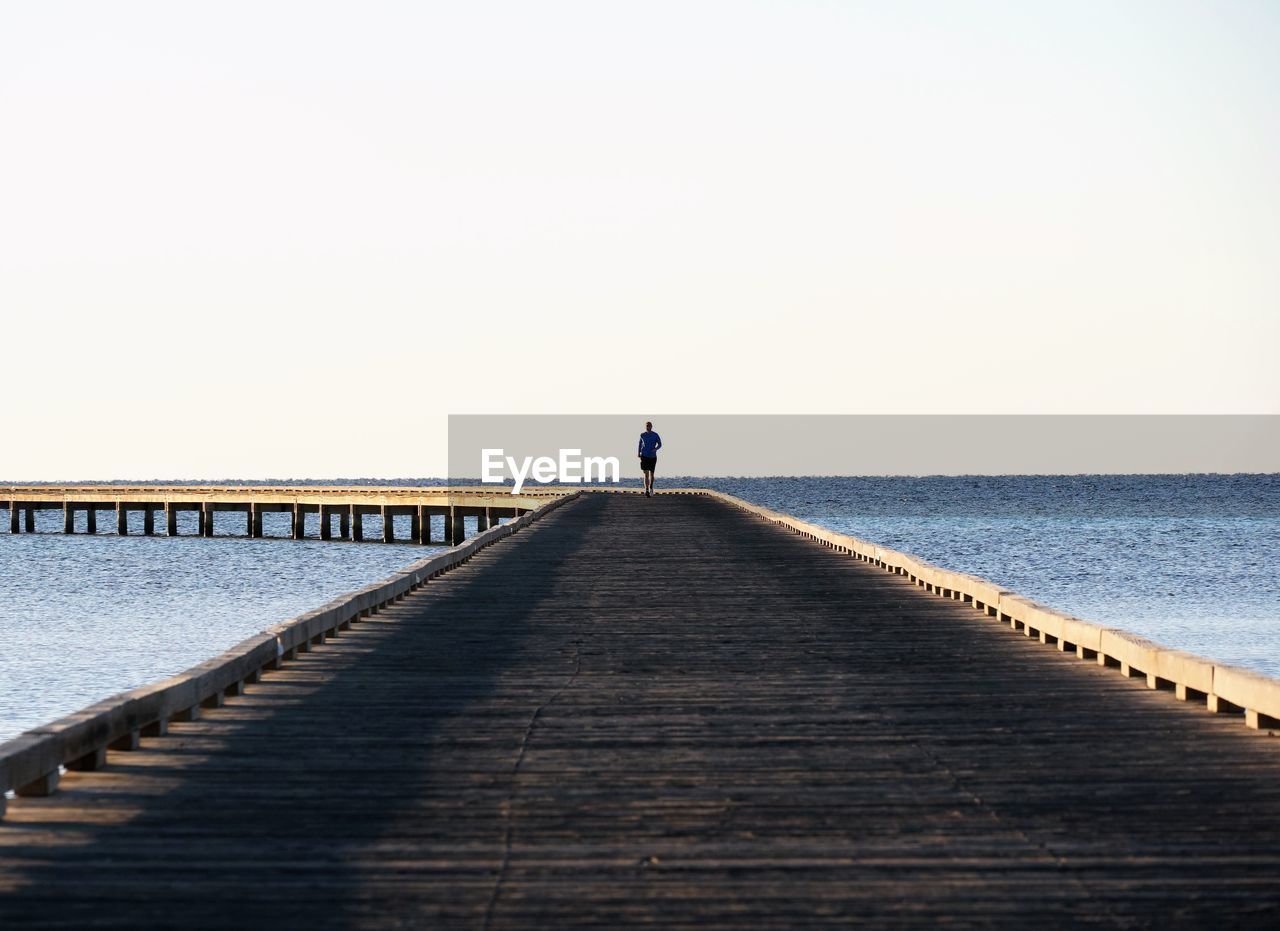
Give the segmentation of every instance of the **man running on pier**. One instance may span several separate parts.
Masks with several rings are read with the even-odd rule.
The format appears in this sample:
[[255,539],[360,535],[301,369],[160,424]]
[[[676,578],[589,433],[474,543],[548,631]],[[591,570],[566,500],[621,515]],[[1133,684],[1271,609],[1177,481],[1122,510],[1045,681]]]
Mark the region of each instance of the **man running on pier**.
[[644,488],[646,496],[652,496],[653,492],[654,473],[656,469],[657,452],[662,446],[661,438],[653,429],[652,422],[646,422],[645,431],[640,436],[639,440],[638,455],[644,478]]

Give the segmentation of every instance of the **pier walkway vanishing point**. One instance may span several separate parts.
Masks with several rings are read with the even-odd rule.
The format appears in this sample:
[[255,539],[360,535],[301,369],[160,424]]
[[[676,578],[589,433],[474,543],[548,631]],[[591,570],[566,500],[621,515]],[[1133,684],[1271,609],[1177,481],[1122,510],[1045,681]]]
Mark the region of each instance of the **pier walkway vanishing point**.
[[[0,927],[61,927],[666,927],[930,926],[1277,927],[1280,923],[1280,742],[1268,736],[1270,682],[1069,619],[968,580],[707,495],[575,494],[543,505],[346,602],[301,617],[188,674],[0,747],[0,787],[34,779],[37,791],[9,801],[0,829]],[[49,745],[80,767],[58,780]]]

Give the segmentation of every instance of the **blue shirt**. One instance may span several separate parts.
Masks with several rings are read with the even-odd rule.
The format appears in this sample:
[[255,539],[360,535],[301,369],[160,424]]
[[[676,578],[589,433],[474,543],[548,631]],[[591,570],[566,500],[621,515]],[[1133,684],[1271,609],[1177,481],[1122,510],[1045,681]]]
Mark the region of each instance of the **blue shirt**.
[[655,431],[645,431],[640,435],[638,452],[641,457],[656,457],[657,450],[661,448],[662,444],[660,436]]

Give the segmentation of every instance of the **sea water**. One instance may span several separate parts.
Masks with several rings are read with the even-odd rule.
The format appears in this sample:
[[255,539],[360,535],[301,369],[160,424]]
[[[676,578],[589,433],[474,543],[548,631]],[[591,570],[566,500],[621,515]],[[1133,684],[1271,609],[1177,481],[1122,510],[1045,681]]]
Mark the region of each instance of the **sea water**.
[[[277,623],[397,572],[433,551],[421,546],[309,540],[100,535],[61,534],[62,512],[38,514],[37,533],[0,536],[0,741],[69,713],[107,696],[176,674]],[[243,514],[216,514],[216,534],[245,534]],[[267,531],[287,535],[288,513],[263,515]],[[195,515],[183,513],[180,532],[195,534]],[[367,536],[381,535],[377,517],[365,519]]]
[[704,479],[699,482],[776,510],[922,558],[941,567],[983,577],[1039,602],[1081,618],[1130,631],[1167,645],[1280,677],[1280,476],[1272,475],[1057,476]]

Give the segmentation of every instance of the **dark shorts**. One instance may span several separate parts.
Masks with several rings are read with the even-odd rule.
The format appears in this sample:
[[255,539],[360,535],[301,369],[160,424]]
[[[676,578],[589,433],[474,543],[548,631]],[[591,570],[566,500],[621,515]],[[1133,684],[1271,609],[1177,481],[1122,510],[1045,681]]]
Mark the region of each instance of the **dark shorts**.
[[657,456],[643,457],[640,457],[640,464],[642,471],[651,472],[656,470]]

